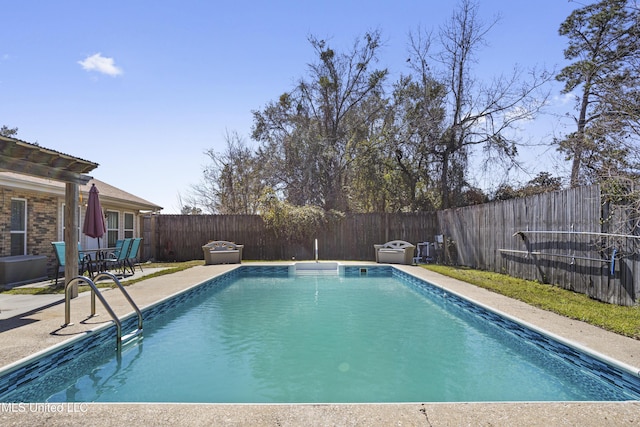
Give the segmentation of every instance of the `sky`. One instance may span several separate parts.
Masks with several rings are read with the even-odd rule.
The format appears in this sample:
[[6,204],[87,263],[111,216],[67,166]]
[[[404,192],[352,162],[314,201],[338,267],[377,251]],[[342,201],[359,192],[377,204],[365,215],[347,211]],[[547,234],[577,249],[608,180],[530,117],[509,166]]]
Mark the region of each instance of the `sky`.
[[[177,213],[191,188],[202,180],[207,150],[224,151],[227,132],[237,132],[251,145],[252,112],[263,108],[308,75],[308,65],[316,60],[308,36],[326,39],[335,51],[346,51],[368,31],[380,30],[384,43],[376,66],[390,70],[392,80],[407,72],[408,34],[418,28],[436,31],[451,17],[456,1],[380,1],[316,1],[116,0],[98,2],[82,0],[0,0],[3,21],[0,27],[0,124],[19,129],[17,138],[100,164],[90,175],[162,207],[165,214]],[[565,0],[479,0],[480,19],[488,24],[498,15],[500,19],[487,36],[487,45],[480,50],[474,72],[484,79],[510,72],[513,66],[559,68],[565,65],[563,54],[567,39],[558,35],[559,24],[580,4]],[[534,174],[536,170],[560,171],[566,165],[560,164],[554,150],[540,147],[521,151],[521,160]],[[558,120],[549,115],[526,127],[543,141],[564,130]],[[558,83],[552,84],[549,111],[561,114],[572,110]]]

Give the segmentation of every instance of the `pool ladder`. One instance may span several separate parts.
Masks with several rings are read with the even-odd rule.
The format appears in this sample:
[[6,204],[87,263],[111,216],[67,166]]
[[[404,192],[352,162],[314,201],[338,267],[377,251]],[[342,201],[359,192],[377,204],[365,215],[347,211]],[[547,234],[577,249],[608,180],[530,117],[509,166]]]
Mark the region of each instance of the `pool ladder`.
[[[90,286],[92,291],[91,300],[91,312],[90,317],[95,316],[96,312],[95,303],[95,299],[96,295],[116,325],[117,335],[116,348],[119,353],[121,351],[123,342],[126,342],[142,333],[143,327],[143,318],[140,310],[115,275],[107,272],[103,272],[96,275],[93,280],[85,276],[76,276],[65,285],[65,324],[61,325],[64,327],[71,325],[70,318],[70,312],[71,298],[70,293],[71,285],[76,283],[85,282]],[[135,311],[138,317],[138,325],[136,330],[122,337],[122,323],[96,286],[94,281],[97,281],[103,278],[112,279]]]

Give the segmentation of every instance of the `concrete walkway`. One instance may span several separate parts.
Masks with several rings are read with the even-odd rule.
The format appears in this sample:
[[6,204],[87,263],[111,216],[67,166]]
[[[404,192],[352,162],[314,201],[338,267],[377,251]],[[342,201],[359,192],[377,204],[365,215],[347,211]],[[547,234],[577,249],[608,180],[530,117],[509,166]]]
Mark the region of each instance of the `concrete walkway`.
[[[267,405],[190,404],[98,404],[2,405],[0,411],[0,425],[23,426],[45,425],[50,426],[85,425],[223,425],[324,426],[329,425],[352,426],[457,426],[464,425],[483,426],[539,426],[559,425],[582,426],[627,425],[640,424],[640,402],[593,403],[554,402],[550,403],[450,403]],[[48,295],[36,295],[18,299],[0,299],[0,314],[10,313],[0,321],[0,366],[19,364],[21,359],[83,334],[109,321],[108,315],[98,306],[98,316],[89,319],[89,293],[84,293],[72,300],[71,311],[73,325],[62,328],[64,321],[64,304]],[[619,336],[581,322],[564,318],[456,280],[433,273],[419,267],[400,266],[404,270],[445,288],[529,323],[603,355],[631,366],[640,366],[640,341]],[[147,279],[126,288],[138,305],[142,308],[237,266],[206,266],[202,265],[178,273]],[[105,290],[105,297],[120,317],[132,311],[118,291]]]

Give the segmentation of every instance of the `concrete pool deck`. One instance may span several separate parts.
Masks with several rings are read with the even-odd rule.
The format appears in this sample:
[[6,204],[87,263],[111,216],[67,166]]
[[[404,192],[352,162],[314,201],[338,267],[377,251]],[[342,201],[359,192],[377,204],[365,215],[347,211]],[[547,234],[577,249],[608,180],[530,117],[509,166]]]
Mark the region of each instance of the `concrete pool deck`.
[[[251,404],[144,404],[132,403],[100,404],[0,405],[0,424],[14,426],[57,425],[236,425],[321,426],[330,425],[353,426],[386,426],[391,425],[418,426],[499,425],[554,425],[591,426],[640,424],[640,402],[462,403],[350,404],[255,405]],[[79,336],[111,320],[97,301],[97,317],[87,318],[90,310],[89,292],[71,301],[71,325],[64,328],[64,298],[53,298],[49,295],[33,295],[28,303],[22,298],[20,310],[9,299],[0,298],[0,333],[0,368],[17,363],[22,359]],[[534,308],[525,304],[415,266],[395,266],[407,272],[556,335],[595,352],[634,367],[640,366],[640,341],[620,336],[590,325]],[[233,268],[238,265],[202,265],[181,272],[147,279],[126,287],[135,302],[142,308]],[[123,316],[133,311],[117,290],[106,290],[105,295],[117,315]]]

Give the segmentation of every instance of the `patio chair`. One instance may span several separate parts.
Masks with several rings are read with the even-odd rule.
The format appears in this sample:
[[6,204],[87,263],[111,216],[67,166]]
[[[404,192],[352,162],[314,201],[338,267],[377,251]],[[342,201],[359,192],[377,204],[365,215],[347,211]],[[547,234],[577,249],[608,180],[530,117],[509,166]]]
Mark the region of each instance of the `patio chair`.
[[110,255],[110,257],[115,258],[116,258],[119,256],[124,240],[120,239],[119,238],[116,242],[114,249],[114,250]]
[[[51,242],[56,257],[57,265],[55,275],[55,285],[57,288],[60,273],[64,273],[66,264],[65,245],[65,241],[60,241],[56,242]],[[90,267],[87,261],[87,256],[80,253],[82,249],[80,244],[78,244],[78,263],[79,267],[78,270],[78,274],[81,275],[89,268],[89,272],[91,275]]]
[[122,268],[122,272],[123,276],[126,273],[127,259],[130,250],[132,239],[128,238],[122,241],[122,245],[116,255],[115,251],[108,257],[104,260],[108,268]]
[[138,259],[138,254],[142,238],[133,238],[130,249],[126,259],[126,263],[135,275],[135,265],[137,264],[140,268],[141,271],[143,271]]

